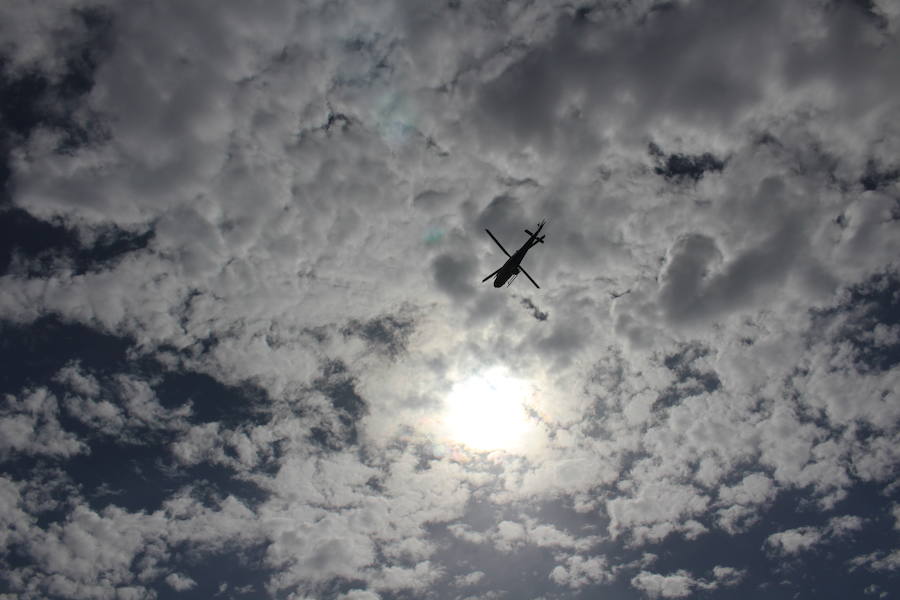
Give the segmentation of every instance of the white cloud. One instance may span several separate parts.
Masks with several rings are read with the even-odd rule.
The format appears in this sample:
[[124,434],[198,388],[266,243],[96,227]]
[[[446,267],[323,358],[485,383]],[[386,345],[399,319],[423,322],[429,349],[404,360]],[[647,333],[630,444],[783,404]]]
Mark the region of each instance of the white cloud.
[[424,561],[416,564],[412,567],[384,566],[376,570],[376,574],[373,579],[373,586],[380,590],[409,590],[422,592],[430,588],[435,582],[443,577],[445,571],[441,567],[428,561]]
[[76,362],[67,365],[63,368],[59,370],[54,379],[59,382],[66,385],[79,395],[89,398],[94,398],[100,394],[100,385],[96,377],[92,374],[83,370],[80,364]]
[[748,575],[746,570],[737,569],[733,567],[715,566],[712,571],[715,582],[720,585],[729,586],[737,585],[739,583]]
[[744,531],[759,520],[759,516],[756,510],[740,505],[735,505],[728,508],[717,510],[717,523],[722,529],[731,534],[736,534]]
[[829,522],[827,528],[831,536],[836,537],[841,537],[849,535],[862,529],[864,525],[865,520],[858,516],[848,515],[833,517]]
[[890,552],[878,551],[863,555],[856,556],[848,562],[853,570],[859,567],[864,567],[871,571],[882,572],[900,570],[900,550],[895,550]]
[[566,558],[563,564],[555,566],[549,576],[551,580],[559,585],[563,585],[572,588],[580,588],[590,584],[601,583],[612,580],[614,576],[608,565],[607,559],[603,556],[586,556],[574,555]]
[[355,589],[339,596],[339,600],[380,600],[381,596],[374,592],[367,590],[363,590]]
[[24,542],[35,519],[27,511],[23,510],[21,492],[22,485],[5,477],[0,477],[0,525],[0,548],[5,549]]
[[[66,67],[63,58],[72,47],[77,48],[89,32],[81,16],[76,10],[83,4],[77,0],[62,2],[40,7],[29,6],[27,2],[15,0],[4,4],[0,11],[0,18],[6,22],[13,22],[18,17],[26,16],[25,21],[19,21],[28,26],[3,28],[0,32],[0,44],[11,63],[12,70],[16,72],[35,69],[58,77],[65,72]],[[103,3],[95,3],[93,7],[103,10]]]
[[784,554],[796,554],[802,551],[808,550],[817,545],[822,541],[823,536],[821,532],[815,528],[809,527],[801,527],[773,534],[767,537],[766,541],[766,545],[774,551]]
[[483,532],[476,532],[471,530],[463,524],[452,524],[447,527],[451,534],[460,539],[472,543],[479,544],[484,542],[488,538]]
[[508,521],[501,521],[496,528],[496,533],[494,538],[495,544],[499,550],[508,551],[517,545],[523,543],[526,537],[526,529],[520,524]]
[[527,546],[559,548],[584,551],[589,549],[601,539],[597,536],[583,535],[575,536],[552,525],[539,523],[533,519],[527,518],[524,524],[507,520],[502,521],[489,531],[481,535],[469,531],[457,525],[453,527],[454,534],[463,539],[477,543],[489,538],[496,548],[504,552],[508,552],[520,549]]
[[179,545],[206,552],[219,552],[235,544],[246,544],[256,536],[255,518],[245,507],[232,498],[226,498],[218,507],[204,507],[185,497],[167,501],[164,509],[153,513],[130,512],[112,505],[98,512],[83,504],[76,504],[62,521],[39,527],[34,519],[21,511],[21,500],[15,497],[16,484],[4,479],[0,484],[0,499],[8,500],[4,513],[8,517],[6,542],[16,542],[30,560],[30,568],[17,568],[10,574],[16,590],[40,590],[48,594],[80,598],[94,598],[102,590],[114,586],[121,597],[136,598],[152,597],[152,591],[139,584],[163,578],[174,589],[190,589],[193,579],[174,573],[161,567],[171,559],[171,548]]
[[776,494],[772,480],[765,475],[758,473],[753,473],[744,477],[740,483],[731,487],[725,486],[719,487],[719,497],[722,502],[726,504],[755,505],[764,503],[772,500]]
[[165,579],[165,581],[170,587],[176,591],[184,591],[189,590],[196,586],[196,581],[185,575],[178,573],[170,573]]
[[484,571],[474,571],[464,575],[460,575],[454,578],[454,585],[458,587],[465,587],[475,585],[484,579],[485,575]]
[[667,576],[643,571],[632,578],[631,585],[642,591],[651,598],[679,598],[688,596],[696,582],[686,571],[679,571]]
[[831,517],[826,526],[818,527],[799,527],[772,534],[767,537],[765,544],[767,548],[777,554],[788,555],[795,555],[813,548],[823,543],[846,537],[862,529],[865,524],[865,520],[859,516],[849,515]]
[[694,577],[683,569],[669,575],[663,575],[646,571],[642,571],[631,579],[631,586],[645,593],[649,598],[677,598],[689,596],[696,590],[713,590],[723,587],[731,587],[740,583],[747,575],[746,571],[731,567],[717,566],[712,569],[712,579],[708,580]]
[[6,395],[4,405],[0,411],[0,458],[7,457],[11,453],[57,456],[62,458],[87,452],[88,447],[73,434],[64,430],[58,419],[59,409],[57,400],[45,387],[26,391],[22,398],[18,399],[10,395]]
[[84,372],[76,365],[67,365],[56,374],[55,379],[73,391],[78,395],[66,395],[63,404],[69,414],[99,433],[117,438],[121,442],[136,444],[146,444],[145,434],[147,430],[178,431],[188,428],[187,420],[191,415],[192,409],[190,403],[168,409],[162,406],[150,382],[128,374],[120,374],[100,379],[88,372]]
[[100,514],[80,505],[72,511],[65,523],[51,525],[46,531],[40,530],[34,532],[27,546],[29,552],[41,570],[53,576],[48,584],[51,590],[57,586],[71,587],[90,586],[104,580],[116,585],[126,585],[134,582],[135,574],[131,568],[132,562],[149,541],[164,536],[166,521],[161,514],[149,515],[128,513],[112,506]]
[[[689,517],[699,515],[705,511],[709,502],[707,497],[691,486],[677,484],[663,480],[655,480],[649,478],[637,480],[640,486],[632,497],[624,496],[607,501],[607,510],[610,516],[609,532],[615,537],[626,531],[631,531],[634,544],[641,544],[647,541],[659,541],[674,531],[683,531],[688,538],[695,537],[705,531],[705,527]],[[640,473],[639,469],[632,469],[634,474]]]

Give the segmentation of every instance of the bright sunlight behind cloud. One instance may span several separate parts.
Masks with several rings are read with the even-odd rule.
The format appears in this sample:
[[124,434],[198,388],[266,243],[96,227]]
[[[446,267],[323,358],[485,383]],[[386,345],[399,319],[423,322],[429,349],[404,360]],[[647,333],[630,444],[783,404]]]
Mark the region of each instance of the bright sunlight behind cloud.
[[510,453],[522,450],[529,434],[535,429],[535,423],[527,414],[526,403],[532,393],[531,386],[523,380],[509,376],[501,368],[495,368],[468,378],[454,385],[444,403],[444,411],[441,421],[441,431],[449,442],[462,444],[471,450],[478,451],[502,450]]

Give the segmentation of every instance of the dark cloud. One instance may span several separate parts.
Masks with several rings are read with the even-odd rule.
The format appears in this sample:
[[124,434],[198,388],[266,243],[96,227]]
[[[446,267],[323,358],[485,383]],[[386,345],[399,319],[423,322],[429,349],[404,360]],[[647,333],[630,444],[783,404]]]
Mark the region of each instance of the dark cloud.
[[701,234],[685,235],[676,242],[660,275],[660,303],[668,318],[674,323],[713,318],[740,307],[764,301],[762,296],[775,285],[783,282],[803,251],[803,229],[797,216],[783,221],[778,230],[752,247],[745,250],[731,260],[725,260],[714,239]]
[[650,155],[654,157],[658,164],[653,170],[656,174],[673,181],[682,181],[688,178],[698,182],[707,172],[721,172],[725,167],[725,162],[708,152],[698,155],[673,154],[667,155],[656,145],[651,143],[649,149]]
[[432,263],[432,270],[435,283],[443,291],[455,299],[465,299],[472,296],[475,292],[473,281],[477,275],[475,270],[476,264],[470,257],[445,254],[436,258]]
[[698,300],[705,282],[712,278],[714,269],[722,260],[722,255],[713,239],[700,233],[681,237],[672,249],[666,265],[660,277],[660,298],[668,313],[676,318],[698,311]]
[[518,245],[512,241],[519,238],[520,229],[528,224],[524,219],[522,202],[515,197],[504,194],[494,197],[481,212],[477,219],[476,225],[482,229],[490,229],[498,238],[510,254],[518,249]]
[[870,191],[888,187],[893,183],[900,180],[900,168],[882,168],[874,160],[869,160],[866,164],[866,168],[863,175],[859,180],[865,190]]
[[393,359],[406,350],[408,339],[414,327],[414,320],[410,317],[402,314],[397,316],[387,315],[364,322],[353,321],[342,330],[343,335],[358,335],[380,350],[387,352]]
[[[559,18],[552,38],[525,53],[482,89],[478,104],[486,116],[485,130],[499,134],[504,143],[534,144],[546,150],[579,146],[590,133],[579,126],[579,116],[595,116],[603,122],[614,123],[626,130],[635,127],[645,132],[649,120],[664,113],[694,122],[712,120],[727,126],[743,107],[758,99],[757,79],[761,76],[771,49],[766,47],[766,38],[777,34],[771,24],[778,23],[779,7],[772,3],[723,8],[711,3],[672,3],[667,11],[648,14],[638,28],[607,26],[607,19]],[[733,18],[734,10],[744,16],[739,25]],[[556,118],[568,114],[572,119]]]
[[430,212],[437,211],[449,200],[448,194],[435,190],[428,189],[417,193],[413,200],[413,207]]
[[527,298],[523,298],[520,303],[528,310],[529,310],[534,318],[539,321],[546,321],[549,315],[548,313],[540,310],[538,308],[531,300]]

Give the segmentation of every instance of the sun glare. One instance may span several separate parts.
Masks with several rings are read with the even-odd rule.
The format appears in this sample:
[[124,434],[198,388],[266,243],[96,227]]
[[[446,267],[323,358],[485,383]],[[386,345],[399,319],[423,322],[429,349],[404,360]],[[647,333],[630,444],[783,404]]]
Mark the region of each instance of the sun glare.
[[468,378],[454,385],[446,399],[442,422],[445,435],[450,442],[461,444],[475,451],[503,450],[513,452],[523,444],[527,435],[535,426],[524,408],[531,392],[530,386],[524,381],[507,375],[502,369],[493,369]]

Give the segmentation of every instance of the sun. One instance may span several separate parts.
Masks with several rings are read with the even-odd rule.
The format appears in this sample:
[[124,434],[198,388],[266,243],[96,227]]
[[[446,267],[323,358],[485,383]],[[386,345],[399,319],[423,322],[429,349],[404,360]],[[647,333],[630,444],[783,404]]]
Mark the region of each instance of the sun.
[[532,394],[531,386],[525,381],[508,375],[503,369],[495,368],[466,378],[454,385],[444,402],[444,409],[440,421],[444,436],[449,442],[463,445],[469,449],[477,452],[500,450],[514,452],[522,447],[535,424],[526,411],[526,403]]

